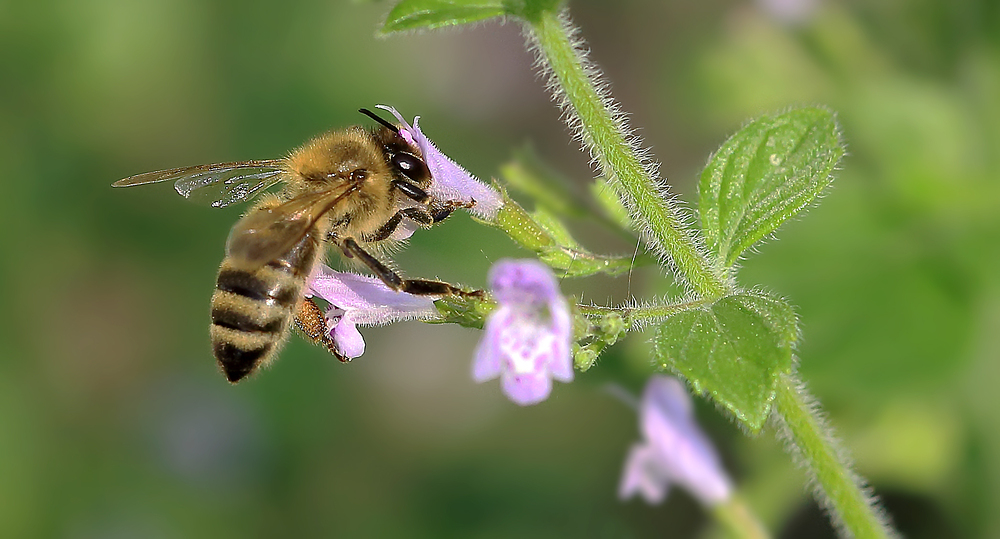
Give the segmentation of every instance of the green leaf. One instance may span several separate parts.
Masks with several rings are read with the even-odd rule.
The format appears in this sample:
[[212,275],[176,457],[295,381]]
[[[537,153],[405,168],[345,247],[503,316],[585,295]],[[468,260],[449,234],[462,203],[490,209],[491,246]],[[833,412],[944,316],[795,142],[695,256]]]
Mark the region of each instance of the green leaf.
[[574,239],[571,234],[564,224],[550,211],[543,206],[539,205],[531,216],[538,226],[545,230],[556,244],[578,249],[579,245]]
[[611,275],[623,273],[637,265],[648,265],[654,261],[648,256],[605,256],[592,253],[577,243],[563,224],[553,215],[540,207],[532,216],[503,191],[504,203],[492,224],[506,233],[521,246],[534,252],[549,266],[562,272],[560,277],[578,277],[587,276],[602,272]]
[[547,230],[543,227],[522,207],[515,201],[508,196],[506,190],[500,189],[504,202],[493,221],[489,223],[495,226],[509,235],[517,243],[528,250],[539,252],[546,248],[556,246],[556,241]]
[[[576,249],[563,246],[558,246],[543,249],[538,252],[539,259],[549,266],[557,270],[559,277],[581,277],[590,276],[602,272],[609,275],[618,275],[626,272],[634,266],[639,264],[633,262],[632,257],[619,257],[599,255],[590,252],[584,249]],[[640,261],[644,264],[649,264],[648,258]]]
[[797,318],[791,306],[784,301],[759,292],[749,291],[725,297],[706,307],[679,313],[668,318],[657,327],[654,339],[656,362],[660,368],[671,371],[686,378],[695,391],[706,394],[731,413],[752,432],[759,432],[768,416],[775,393],[775,388],[781,374],[791,372],[793,348],[798,336]]
[[711,251],[725,267],[733,266],[745,250],[775,230],[785,221],[809,205],[831,182],[831,173],[844,153],[834,114],[825,108],[801,108],[777,115],[763,116],[752,121],[730,138],[710,160],[700,178],[700,214],[704,235]]
[[555,245],[541,247],[536,252],[542,261],[553,268],[561,271],[560,277],[583,277],[603,272],[609,275],[616,275],[629,271],[634,265],[645,265],[651,263],[647,257],[642,258],[626,256],[608,256],[592,253],[575,241],[564,225],[552,214],[539,207],[533,215],[535,223],[544,230],[555,243]]
[[431,29],[446,26],[451,26],[475,22],[503,15],[507,13],[502,0],[402,0],[389,13],[381,31],[383,34],[425,28]]

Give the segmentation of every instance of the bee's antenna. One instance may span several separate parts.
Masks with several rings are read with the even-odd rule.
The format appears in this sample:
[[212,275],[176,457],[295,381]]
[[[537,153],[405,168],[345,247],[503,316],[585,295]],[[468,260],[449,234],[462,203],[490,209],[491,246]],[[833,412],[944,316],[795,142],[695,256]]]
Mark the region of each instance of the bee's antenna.
[[360,108],[359,112],[369,117],[385,127],[389,129],[398,134],[400,130],[396,126],[390,123],[373,112],[365,108]]

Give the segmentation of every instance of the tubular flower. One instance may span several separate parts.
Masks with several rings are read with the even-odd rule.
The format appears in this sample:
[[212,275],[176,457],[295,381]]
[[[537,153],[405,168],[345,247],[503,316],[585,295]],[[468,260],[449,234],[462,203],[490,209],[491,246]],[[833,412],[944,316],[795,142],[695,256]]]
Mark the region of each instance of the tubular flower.
[[638,493],[650,504],[662,503],[672,482],[686,489],[707,507],[726,501],[732,494],[732,486],[711,443],[695,422],[690,398],[682,383],[673,378],[657,375],[650,379],[644,391],[639,413],[644,442],[634,445],[627,457],[618,495],[623,501]]
[[531,405],[545,400],[551,392],[552,378],[569,383],[573,378],[570,344],[572,336],[572,321],[567,304],[550,269],[538,261],[530,260],[502,260],[495,264],[489,274],[490,288],[499,305],[486,321],[484,335],[476,350],[472,373],[474,381],[481,382],[500,376],[503,391],[512,401],[520,405]]
[[475,204],[468,210],[481,219],[492,221],[503,204],[503,199],[498,192],[478,179],[445,155],[423,134],[419,127],[419,116],[415,117],[412,128],[393,107],[381,105],[375,107],[391,112],[401,126],[400,134],[408,143],[419,148],[432,176],[432,182],[428,192],[434,198],[444,201],[460,201]]
[[398,321],[431,319],[439,316],[433,302],[438,296],[419,296],[393,290],[388,287],[379,279],[345,272],[339,272],[321,264],[307,284],[307,297],[320,297],[330,305],[326,313],[328,331],[338,353],[349,359],[361,356],[365,349],[365,342],[357,327],[383,325]]

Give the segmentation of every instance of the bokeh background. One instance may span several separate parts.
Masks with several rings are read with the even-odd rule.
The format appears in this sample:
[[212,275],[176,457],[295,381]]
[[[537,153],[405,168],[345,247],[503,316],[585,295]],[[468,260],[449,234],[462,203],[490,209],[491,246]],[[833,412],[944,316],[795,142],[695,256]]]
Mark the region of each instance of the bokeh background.
[[[242,2],[230,0],[0,0],[0,361],[0,537],[120,538],[345,537],[699,537],[715,533],[704,514],[684,492],[674,491],[662,507],[615,497],[623,456],[638,436],[634,412],[603,390],[610,380],[637,392],[649,366],[643,337],[634,336],[541,405],[522,409],[504,400],[496,383],[477,386],[468,378],[476,331],[412,323],[366,330],[367,354],[347,366],[295,338],[270,370],[234,388],[225,382],[209,355],[207,303],[225,239],[241,209],[207,210],[176,197],[168,186],[112,191],[110,182],[137,172],[191,164],[280,156],[318,132],[364,121],[355,109],[385,102],[422,119],[424,130],[440,147],[481,177],[494,176],[516,149],[528,144],[582,192],[593,175],[534,74],[517,24],[493,22],[467,29],[376,39],[373,33],[391,4],[305,0]],[[617,1],[573,0],[571,12],[619,99],[683,200],[696,200],[695,179],[712,151],[748,117],[794,104],[823,103],[838,111],[850,153],[821,204],[785,227],[746,262],[739,278],[790,298],[802,316],[801,370],[863,473],[910,537],[1000,537],[1000,63],[1000,7],[993,0],[799,0]],[[826,537],[832,530],[803,490],[804,479],[769,433],[750,440],[707,404],[699,401],[698,414],[749,502],[779,537]],[[482,285],[491,262],[519,253],[505,237],[460,215],[417,237],[395,259],[406,274]],[[565,289],[602,303],[659,292],[657,273],[645,268],[630,279],[564,282]],[[584,243],[608,252],[632,253],[632,244],[579,227]]]

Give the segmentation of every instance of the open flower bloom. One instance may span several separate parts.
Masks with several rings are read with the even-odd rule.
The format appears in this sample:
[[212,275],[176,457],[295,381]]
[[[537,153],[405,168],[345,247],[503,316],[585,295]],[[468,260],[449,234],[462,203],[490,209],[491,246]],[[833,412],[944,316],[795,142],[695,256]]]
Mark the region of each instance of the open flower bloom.
[[644,442],[634,445],[627,457],[618,495],[623,501],[638,493],[650,504],[660,503],[665,497],[670,483],[676,484],[686,489],[705,506],[713,506],[728,499],[732,492],[731,482],[722,467],[711,443],[695,422],[690,397],[681,382],[674,378],[657,375],[650,379],[644,391],[639,412]]
[[556,279],[549,268],[538,261],[530,260],[501,260],[492,267],[489,277],[491,290],[499,305],[486,321],[484,335],[477,348],[473,368],[474,381],[481,382],[500,376],[503,392],[514,402],[521,405],[535,404],[547,398],[551,391],[552,378],[566,383],[573,379],[570,345],[572,334],[572,322],[566,300],[560,293]]
[[443,201],[460,201],[475,204],[468,210],[478,217],[485,220],[493,220],[503,203],[501,195],[495,190],[481,181],[442,153],[422,132],[419,127],[419,116],[415,117],[412,127],[392,106],[376,105],[376,107],[390,112],[401,125],[400,134],[409,144],[418,147],[432,177],[432,183],[427,192],[436,199]]
[[398,321],[432,319],[439,315],[434,303],[438,296],[419,296],[393,290],[377,278],[336,271],[321,264],[313,274],[307,285],[307,296],[321,298],[330,304],[326,314],[328,331],[338,352],[346,358],[360,357],[365,351],[365,343],[357,327],[383,325]]

